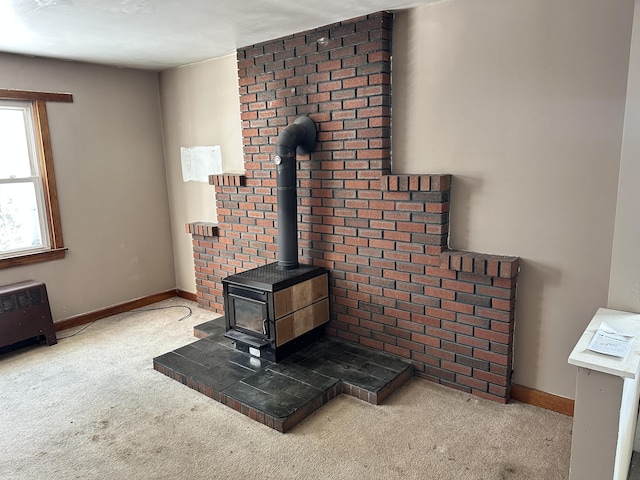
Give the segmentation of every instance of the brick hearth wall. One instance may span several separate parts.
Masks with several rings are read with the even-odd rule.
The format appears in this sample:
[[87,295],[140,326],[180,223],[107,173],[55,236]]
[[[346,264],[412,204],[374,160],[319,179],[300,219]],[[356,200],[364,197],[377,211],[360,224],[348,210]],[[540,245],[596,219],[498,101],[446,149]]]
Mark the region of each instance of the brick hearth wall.
[[219,223],[196,222],[186,226],[193,239],[198,301],[201,306],[223,313],[222,277],[276,261],[277,253],[276,173],[272,159],[278,133],[299,115],[307,115],[316,123],[319,141],[312,155],[298,156],[300,262],[324,266],[331,271],[331,321],[325,333],[411,359],[419,376],[496,401],[509,400],[516,285],[518,258],[447,250],[451,175],[392,175],[390,165],[391,87],[391,13],[378,13],[238,50],[238,69],[244,148],[245,175],[213,175]]

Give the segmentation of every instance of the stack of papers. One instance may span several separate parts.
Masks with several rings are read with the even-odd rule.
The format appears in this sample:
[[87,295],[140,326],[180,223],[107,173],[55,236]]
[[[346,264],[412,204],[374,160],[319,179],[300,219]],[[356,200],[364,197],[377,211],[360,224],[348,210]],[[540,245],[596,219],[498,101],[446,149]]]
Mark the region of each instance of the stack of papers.
[[602,323],[594,335],[588,347],[591,350],[598,353],[624,358],[626,357],[630,350],[634,337],[633,335],[627,335],[621,332],[617,331],[612,327],[604,322]]

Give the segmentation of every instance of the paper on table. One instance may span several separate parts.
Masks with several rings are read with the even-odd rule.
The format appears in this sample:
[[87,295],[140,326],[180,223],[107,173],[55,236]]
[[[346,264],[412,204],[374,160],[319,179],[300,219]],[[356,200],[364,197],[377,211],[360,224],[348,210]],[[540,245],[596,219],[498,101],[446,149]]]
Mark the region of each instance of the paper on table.
[[604,322],[602,322],[591,341],[588,348],[594,352],[625,358],[630,350],[634,336],[623,334]]

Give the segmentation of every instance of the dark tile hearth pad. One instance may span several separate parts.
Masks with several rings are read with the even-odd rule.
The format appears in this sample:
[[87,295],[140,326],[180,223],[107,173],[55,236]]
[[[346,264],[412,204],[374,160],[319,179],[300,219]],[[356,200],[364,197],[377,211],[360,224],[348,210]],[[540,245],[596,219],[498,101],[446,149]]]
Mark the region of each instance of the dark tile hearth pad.
[[225,329],[223,316],[195,327],[195,335],[201,339],[193,343],[157,357],[153,361],[154,369],[280,432],[285,432],[340,393],[345,393],[377,405],[408,380],[413,374],[412,363],[381,352],[353,344],[331,337],[325,337],[291,355],[281,362],[275,363],[236,350],[230,340],[224,337]]

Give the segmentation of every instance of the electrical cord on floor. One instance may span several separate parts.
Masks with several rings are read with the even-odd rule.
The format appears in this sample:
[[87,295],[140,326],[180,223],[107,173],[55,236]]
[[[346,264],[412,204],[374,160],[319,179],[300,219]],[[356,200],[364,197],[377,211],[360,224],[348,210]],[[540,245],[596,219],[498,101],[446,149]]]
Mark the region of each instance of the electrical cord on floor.
[[[137,309],[120,313],[123,314],[140,313],[150,311],[171,309],[172,308],[186,308],[188,311],[188,313],[182,317],[177,320],[181,321],[192,316],[193,312],[190,306],[182,305],[173,305],[171,306],[157,307],[153,307],[142,309]],[[76,332],[70,335],[62,337],[58,337],[57,340],[62,340],[66,339],[71,338],[81,333],[96,322],[102,319],[98,319],[89,323],[82,328]]]
[[89,323],[82,328],[78,331],[70,335],[62,337],[57,337],[57,339],[58,341],[66,339],[71,338],[79,334],[89,327],[94,324],[97,320],[96,320]]
[[183,305],[175,305],[171,306],[157,307],[152,307],[144,309],[138,309],[132,310],[128,312],[123,313],[134,313],[150,311],[159,310],[163,310],[173,308],[186,308],[189,312],[184,316],[177,320],[181,321],[192,316],[193,312],[190,306]]

